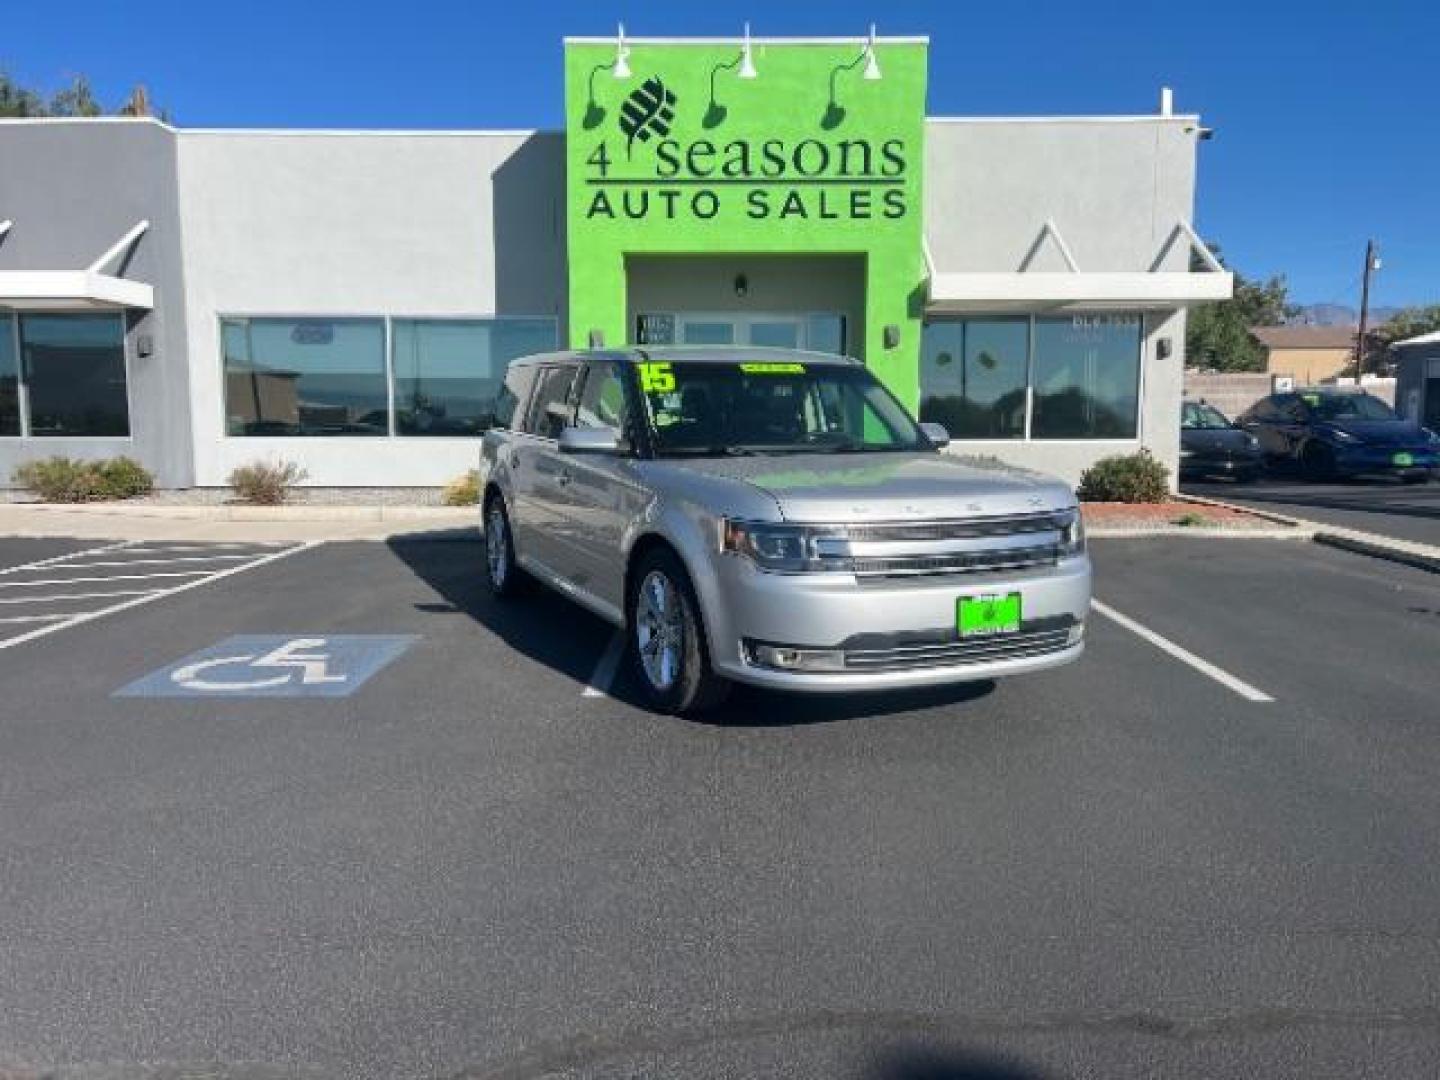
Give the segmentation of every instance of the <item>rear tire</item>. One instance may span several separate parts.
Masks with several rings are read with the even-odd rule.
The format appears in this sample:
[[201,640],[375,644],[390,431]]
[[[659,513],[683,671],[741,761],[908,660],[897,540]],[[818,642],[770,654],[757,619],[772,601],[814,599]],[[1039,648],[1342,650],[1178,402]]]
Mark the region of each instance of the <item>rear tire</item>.
[[512,598],[523,592],[526,577],[515,560],[513,535],[503,497],[493,493],[486,502],[483,518],[484,527],[486,583],[492,595],[500,599]]
[[700,606],[685,567],[671,550],[658,548],[643,555],[632,573],[626,611],[628,650],[632,670],[647,704],[656,711],[673,715],[696,713],[715,707],[728,696],[731,683],[715,674],[710,662]]

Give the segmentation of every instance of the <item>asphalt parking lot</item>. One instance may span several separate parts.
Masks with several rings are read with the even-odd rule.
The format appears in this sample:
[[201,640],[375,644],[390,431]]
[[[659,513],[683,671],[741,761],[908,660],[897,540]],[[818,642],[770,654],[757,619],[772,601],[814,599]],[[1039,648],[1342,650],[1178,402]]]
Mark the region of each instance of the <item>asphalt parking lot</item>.
[[1327,484],[1289,477],[1268,476],[1252,483],[1239,484],[1227,481],[1185,481],[1181,488],[1186,493],[1235,502],[1249,507],[1312,520],[1329,525],[1372,532],[1417,542],[1440,545],[1440,479],[1421,485],[1408,485],[1389,478],[1362,478]]
[[1098,613],[1080,664],[1011,682],[897,696],[808,699],[744,692],[707,723],[641,712],[622,674],[607,676],[610,629],[550,594],[501,607],[479,585],[480,544],[463,535],[295,549],[82,554],[96,542],[0,541],[0,583],[141,572],[76,564],[237,554],[179,567],[204,571],[111,614],[47,620],[54,630],[0,649],[0,1066],[91,1078],[120,1061],[209,1077],[859,1076],[864,1077],[1433,1076],[1440,1067],[1440,577],[1295,541],[1096,541]]

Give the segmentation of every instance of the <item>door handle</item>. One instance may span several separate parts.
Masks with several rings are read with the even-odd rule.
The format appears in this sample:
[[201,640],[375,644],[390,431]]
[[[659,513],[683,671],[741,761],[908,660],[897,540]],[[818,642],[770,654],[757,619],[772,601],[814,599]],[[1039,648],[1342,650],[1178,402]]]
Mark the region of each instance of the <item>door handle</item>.
[[557,485],[566,486],[570,484],[572,480],[572,477],[568,470],[559,473],[556,478]]
[[511,468],[518,468],[520,463],[520,457],[518,452],[512,451],[509,457],[509,464]]

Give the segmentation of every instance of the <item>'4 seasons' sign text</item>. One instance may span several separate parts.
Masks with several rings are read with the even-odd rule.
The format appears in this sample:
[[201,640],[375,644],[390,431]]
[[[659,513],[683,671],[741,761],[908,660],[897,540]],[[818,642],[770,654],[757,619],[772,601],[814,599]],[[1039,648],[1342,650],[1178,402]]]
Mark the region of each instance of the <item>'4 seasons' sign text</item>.
[[811,221],[898,219],[909,214],[905,182],[911,165],[905,140],[844,137],[681,139],[670,137],[678,102],[659,77],[646,80],[625,102],[618,119],[621,138],[601,137],[586,158],[586,218],[604,220],[708,220],[727,215],[732,206],[752,220]]

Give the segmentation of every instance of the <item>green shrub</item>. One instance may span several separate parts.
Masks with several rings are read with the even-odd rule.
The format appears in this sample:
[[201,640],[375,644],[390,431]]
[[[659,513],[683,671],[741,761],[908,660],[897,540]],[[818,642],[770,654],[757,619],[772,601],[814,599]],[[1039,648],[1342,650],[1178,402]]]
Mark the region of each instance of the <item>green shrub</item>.
[[125,499],[150,493],[155,485],[152,474],[137,462],[128,457],[123,456],[102,462],[99,466],[100,475],[110,498]]
[[99,462],[78,460],[60,456],[25,463],[15,468],[13,476],[15,481],[47,502],[76,503],[114,499],[125,499],[150,492],[153,488],[153,478],[149,472],[132,459],[123,457]]
[[277,505],[285,502],[293,485],[305,479],[308,473],[294,462],[284,461],[268,462],[259,461],[236,467],[229,476],[229,483],[241,501],[252,504],[265,505]]
[[470,506],[477,505],[479,500],[479,479],[478,470],[471,470],[447,484],[442,497],[444,504],[448,506]]
[[1115,456],[1101,459],[1083,473],[1077,493],[1080,500],[1092,502],[1159,503],[1169,500],[1168,469],[1147,451],[1143,450],[1135,454]]

